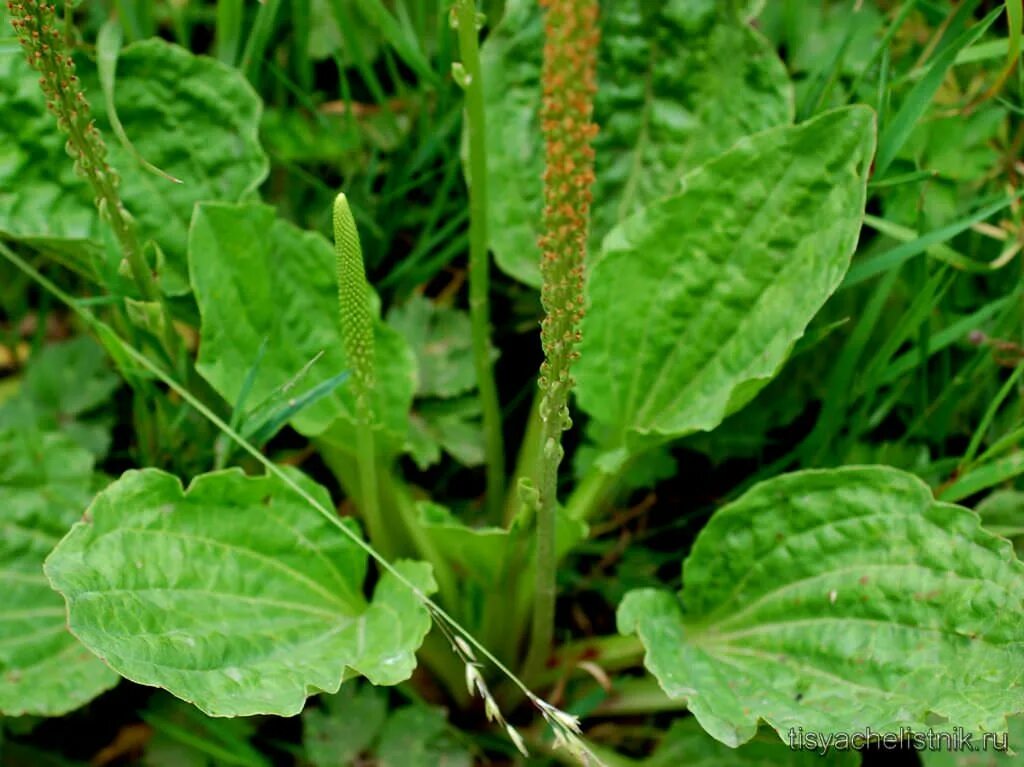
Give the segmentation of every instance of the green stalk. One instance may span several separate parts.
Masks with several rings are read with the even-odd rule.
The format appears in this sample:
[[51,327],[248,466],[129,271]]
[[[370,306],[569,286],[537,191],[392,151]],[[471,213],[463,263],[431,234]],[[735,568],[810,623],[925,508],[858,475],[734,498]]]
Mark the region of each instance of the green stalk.
[[381,501],[374,430],[377,424],[374,408],[376,377],[374,338],[374,318],[371,310],[370,293],[357,228],[345,195],[340,193],[336,198],[333,213],[341,330],[347,358],[353,370],[352,383],[356,399],[357,441],[356,463],[358,472],[359,504],[372,541],[387,555],[393,556],[401,551],[395,535],[401,538],[403,528],[416,551],[431,563],[443,597],[450,607],[456,603],[455,579],[448,564],[419,525],[411,499],[399,491],[399,482],[388,474],[384,475],[392,502],[389,506],[395,513],[385,516]]
[[[455,575],[449,563],[445,560],[418,523],[412,492],[402,479],[385,467],[379,460],[373,472],[377,479],[377,496],[380,516],[384,521],[387,542],[394,550],[392,554],[423,557],[432,565],[442,602],[454,610],[459,602]],[[342,445],[322,436],[315,441],[318,452],[341,485],[360,509],[363,505],[360,475],[361,468],[359,458],[349,445]]]
[[361,418],[357,436],[357,456],[361,508],[371,539],[378,543],[384,555],[394,555],[394,548],[390,542],[390,536],[381,514],[375,456],[375,442],[371,423]]
[[473,357],[477,380],[485,437],[486,483],[486,504],[490,519],[496,522],[501,519],[505,487],[505,459],[500,408],[493,369],[490,338],[488,234],[487,229],[487,158],[485,113],[477,27],[477,14],[474,0],[458,0],[456,6],[459,44],[462,61],[461,83],[464,87],[470,166],[469,192],[470,201],[469,304],[472,332]]
[[614,686],[614,695],[607,698],[594,710],[594,716],[617,716],[624,717],[683,711],[687,709],[687,702],[685,698],[671,698],[664,691],[656,679],[650,676],[636,678],[626,678],[617,680]]
[[535,581],[530,643],[524,667],[524,673],[527,677],[544,666],[553,646],[556,594],[556,576],[557,566],[555,546],[557,499],[557,475],[563,451],[560,441],[562,428],[557,419],[550,417],[543,422],[540,481],[540,502],[537,511]]
[[243,0],[217,0],[216,7],[215,42],[217,59],[230,66],[235,66],[240,46],[241,36],[241,30],[244,18]]

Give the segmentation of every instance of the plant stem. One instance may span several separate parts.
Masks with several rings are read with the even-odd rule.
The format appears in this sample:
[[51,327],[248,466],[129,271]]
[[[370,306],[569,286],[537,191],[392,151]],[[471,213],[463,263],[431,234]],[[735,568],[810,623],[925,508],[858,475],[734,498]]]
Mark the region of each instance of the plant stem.
[[546,142],[546,166],[544,177],[543,233],[540,238],[542,286],[541,297],[545,312],[540,335],[545,355],[539,382],[542,394],[539,410],[542,424],[539,456],[534,606],[530,644],[525,663],[526,675],[542,668],[552,648],[556,589],[556,529],[558,470],[564,453],[560,434],[570,427],[569,397],[573,384],[571,365],[577,357],[584,303],[583,293],[584,267],[589,226],[594,153],[591,143],[598,129],[591,119],[596,88],[596,54],[599,36],[597,0],[541,0],[546,9],[542,78],[543,95],[540,119]]
[[487,158],[485,113],[479,51],[476,8],[474,0],[458,0],[456,6],[459,45],[464,76],[465,105],[469,150],[470,241],[469,258],[469,305],[472,333],[473,356],[485,437],[486,483],[486,504],[489,518],[496,523],[500,520],[505,491],[505,460],[501,414],[493,368],[490,338],[488,233],[487,228]]
[[560,677],[569,673],[582,661],[589,661],[608,673],[638,667],[642,664],[645,649],[641,641],[635,636],[608,635],[578,640],[566,644],[558,648],[555,654],[556,662],[553,667],[544,669],[537,677],[527,680],[529,685],[539,688],[545,688],[557,682]]
[[535,580],[532,627],[529,649],[524,668],[524,675],[528,676],[544,666],[553,644],[557,564],[555,545],[557,502],[557,480],[562,450],[560,442],[562,426],[555,417],[545,418],[542,433],[542,442],[540,476],[540,505],[537,510]]
[[385,556],[394,557],[395,551],[389,531],[381,512],[376,465],[375,441],[371,423],[362,420],[357,431],[357,453],[356,457],[359,488],[359,509],[366,525],[369,537]]
[[686,710],[687,702],[685,698],[670,698],[660,686],[657,680],[649,676],[638,678],[626,678],[615,681],[613,694],[598,706],[593,713],[597,716],[632,716]]
[[[432,565],[442,602],[453,609],[458,605],[458,591],[456,578],[451,566],[443,557],[418,523],[414,502],[410,489],[401,479],[379,464],[373,467],[372,472],[377,481],[376,499],[380,526],[371,530],[371,523],[367,522],[369,537],[377,548],[391,558],[399,556],[413,556],[424,559]],[[362,493],[364,466],[351,446],[340,444],[322,436],[316,440],[317,450],[342,487],[362,511],[366,505]]]

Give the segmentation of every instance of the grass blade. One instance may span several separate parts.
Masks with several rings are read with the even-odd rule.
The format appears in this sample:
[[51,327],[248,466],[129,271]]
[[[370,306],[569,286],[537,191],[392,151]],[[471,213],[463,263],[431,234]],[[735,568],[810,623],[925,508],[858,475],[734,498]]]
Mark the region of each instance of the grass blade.
[[431,69],[430,65],[417,42],[379,0],[356,0],[356,4],[361,14],[375,26],[403,61],[425,82],[436,85],[440,82],[438,75]]
[[239,50],[241,46],[241,32],[244,14],[243,0],[217,0],[215,37],[216,51],[216,57],[222,62],[230,66],[236,65]]
[[958,53],[977,41],[980,37],[1003,12],[1003,8],[996,8],[981,21],[963,33],[936,55],[924,76],[911,90],[897,113],[881,133],[875,167],[875,175],[883,176],[909,137],[915,126],[928,108]]
[[116,67],[123,40],[123,30],[116,21],[109,20],[102,25],[96,43],[98,73],[111,128],[122,145],[137,162],[148,171],[173,183],[182,184],[181,180],[171,175],[149,162],[142,156],[129,139],[117,114],[115,100]]
[[[855,262],[838,290],[848,289],[904,263],[917,255],[927,252],[957,268],[966,269],[977,262],[969,261],[963,257],[953,258],[958,255],[951,249],[935,251],[936,247],[1007,207],[1021,197],[1020,193],[985,206],[964,218],[878,254]],[[866,215],[865,223],[890,236],[902,238],[906,230],[876,217]]]

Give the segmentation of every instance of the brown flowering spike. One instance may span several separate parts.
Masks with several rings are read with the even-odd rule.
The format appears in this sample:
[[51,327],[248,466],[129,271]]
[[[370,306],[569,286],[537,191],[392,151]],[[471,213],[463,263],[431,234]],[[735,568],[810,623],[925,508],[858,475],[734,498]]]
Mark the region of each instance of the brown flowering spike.
[[545,356],[540,375],[542,394],[539,410],[543,426],[538,471],[540,504],[537,509],[536,583],[531,640],[524,667],[532,673],[543,667],[551,651],[554,624],[556,554],[554,545],[558,471],[563,455],[560,433],[571,426],[567,399],[574,382],[569,372],[581,337],[579,329],[583,314],[584,266],[594,174],[593,139],[598,129],[592,120],[593,98],[596,91],[596,56],[599,37],[597,0],[540,0],[546,11],[542,76],[543,94],[540,123],[546,139],[546,168],[543,175],[544,192],[543,233],[540,238],[542,287],[541,296],[545,314],[540,335]]
[[542,417],[557,419],[563,429],[569,426],[567,402],[572,383],[570,366],[575,357],[583,311],[584,260],[588,234],[594,155],[591,143],[598,129],[592,120],[593,98],[596,88],[596,57],[599,34],[597,23],[598,7],[596,0],[540,0],[546,11],[546,37],[542,75],[543,93],[541,124],[546,140],[546,169],[544,173],[543,233],[540,238],[543,305],[546,313],[541,334],[545,356],[540,383],[545,392]]
[[[91,111],[76,74],[74,61],[67,51],[53,4],[31,0],[8,3],[12,25],[16,31],[29,63],[40,75],[39,84],[47,100],[47,108],[57,118],[58,127],[69,136],[67,151],[76,162],[76,169],[96,187],[109,183],[116,187],[119,178],[105,161],[106,147],[91,117]],[[96,196],[103,197],[98,187]]]
[[135,232],[132,218],[122,203],[118,193],[119,177],[106,161],[107,148],[92,118],[90,106],[76,74],[75,65],[56,15],[56,5],[39,0],[13,0],[7,4],[13,26],[29,63],[40,75],[39,85],[46,98],[48,110],[56,117],[58,128],[67,135],[67,152],[74,161],[76,171],[88,181],[92,188],[101,217],[108,221],[122,247],[125,260],[144,298],[154,300],[160,298],[154,276],[144,261]]

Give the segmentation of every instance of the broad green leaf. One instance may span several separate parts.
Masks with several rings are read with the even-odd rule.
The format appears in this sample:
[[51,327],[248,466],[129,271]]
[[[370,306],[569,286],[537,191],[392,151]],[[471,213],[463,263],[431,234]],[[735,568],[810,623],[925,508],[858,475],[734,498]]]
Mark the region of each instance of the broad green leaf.
[[418,294],[414,294],[408,301],[389,310],[385,321],[402,335],[416,355],[418,384],[416,393],[418,400],[410,414],[409,451],[421,471],[440,461],[442,448],[465,466],[477,466],[485,461],[479,399],[469,394],[476,388],[476,374],[473,364],[470,321],[467,312],[447,306],[441,306]]
[[309,707],[302,713],[303,729],[303,742],[308,759],[316,767],[332,767],[357,763],[357,758],[373,744],[385,723],[388,712],[387,694],[377,688],[366,684],[358,685],[354,683],[344,685],[336,695],[319,697],[320,707]]
[[[504,568],[510,565],[518,570],[533,566],[533,545],[526,546],[526,562],[516,557],[518,551],[512,547],[523,540],[518,524],[511,529],[497,526],[473,527],[459,520],[445,507],[431,501],[423,501],[418,504],[419,521],[424,531],[434,544],[453,565],[460,578],[490,589],[498,585]],[[556,519],[556,551],[561,557],[588,535],[588,526],[560,512]]]
[[423,706],[407,706],[397,711],[390,717],[381,734],[377,753],[380,767],[470,767],[473,763],[471,755],[465,746],[458,743],[450,731],[443,709]]
[[[190,230],[189,253],[192,282],[201,317],[201,341],[197,369],[230,403],[235,403],[251,368],[259,362],[247,399],[252,403],[260,402],[289,382],[310,365],[299,386],[306,391],[348,369],[338,322],[338,300],[333,247],[319,234],[304,231],[276,217],[271,207],[258,204],[237,205],[215,203],[198,205]],[[377,372],[375,413],[389,450],[402,449],[408,428],[408,414],[415,387],[415,361],[401,335],[380,321],[375,335]],[[338,444],[354,444],[355,402],[351,387],[342,384],[292,417],[293,426],[306,435],[320,435],[330,428]],[[258,355],[265,340],[266,346],[261,360]]]
[[434,544],[453,564],[461,579],[470,579],[491,588],[498,583],[504,565],[510,538],[509,531],[503,527],[471,527],[460,521],[446,508],[436,503],[425,501],[418,504],[419,518],[421,525]]
[[857,767],[861,764],[859,754],[855,751],[831,751],[825,756],[809,751],[790,748],[787,742],[781,741],[774,732],[768,731],[761,733],[749,742],[737,748],[731,748],[715,740],[703,731],[695,719],[689,717],[673,722],[654,755],[641,763],[646,767],[741,767]]
[[422,471],[440,461],[442,449],[466,467],[480,466],[484,461],[484,436],[482,431],[480,401],[472,394],[453,400],[429,400],[418,403],[410,415],[410,455]]
[[[117,61],[116,110],[127,135],[142,158],[184,182],[179,185],[151,173],[110,134],[108,138],[109,162],[122,176],[120,194],[137,223],[141,240],[156,240],[166,257],[163,285],[171,293],[187,292],[186,232],[195,202],[206,200],[237,201],[251,196],[268,172],[268,161],[257,140],[261,101],[238,70],[154,38],[125,47]],[[20,49],[0,50],[0,108],[8,117],[0,131],[0,232],[35,243],[81,251],[96,257],[109,235],[99,220],[88,185],[76,175],[63,150],[64,139],[46,108],[35,76],[22,60]],[[79,60],[82,79],[101,128],[107,125],[102,93],[92,62]]]
[[16,396],[0,404],[0,428],[13,427],[63,432],[98,457],[104,456],[109,448],[111,424],[104,418],[95,416],[94,412],[109,401],[120,382],[107,363],[102,348],[89,337],[82,336],[71,340],[46,346],[30,359],[25,376]]
[[42,571],[45,558],[86,508],[92,495],[93,456],[66,436],[0,429],[0,587],[4,591],[0,607],[0,713],[12,716],[27,714],[55,716],[75,709],[116,684],[117,676],[67,631],[65,610],[60,596],[52,591]]
[[[368,555],[279,480],[271,477],[249,478],[236,469],[199,476],[186,491],[175,477],[154,469],[129,472],[103,492],[46,561],[46,575],[67,600],[70,630],[118,673],[141,684],[160,686],[212,715],[298,714],[309,694],[337,691],[351,669],[378,684],[395,684],[408,678],[415,666],[415,652],[430,626],[430,617],[416,596],[389,573],[382,577],[369,604],[363,595]],[[435,588],[427,564],[406,562],[398,564],[403,575],[427,593]],[[308,482],[310,490],[330,505],[326,491]]]
[[438,305],[421,295],[415,293],[405,304],[391,308],[386,315],[388,324],[401,333],[415,353],[418,366],[418,386],[416,394],[422,397],[450,398],[473,390],[477,384],[473,362],[470,319],[467,312],[450,307]]
[[[594,190],[592,242],[597,243],[617,223],[644,204],[673,190],[681,176],[731,146],[737,138],[792,121],[793,97],[785,69],[766,40],[739,17],[732,3],[698,2],[649,3],[626,0],[602,8],[595,120],[601,129],[595,142],[597,183]],[[489,218],[490,245],[501,269],[532,286],[540,285],[537,244],[542,206],[543,139],[538,116],[541,101],[540,66],[543,43],[542,16],[537,3],[527,0],[508,0],[502,22],[486,40],[481,60],[488,120]]]
[[591,270],[587,286],[587,310],[577,371],[579,404],[611,437],[605,447],[614,450],[711,429],[744,404],[777,372],[794,344],[845,274],[858,238],[865,203],[867,174],[874,147],[874,115],[864,106],[832,111],[799,126],[778,128],[741,140],[734,148],[684,178],[682,192],[649,205],[614,229],[605,239]]
[[630,592],[617,610],[620,632],[638,634],[647,651],[645,662],[669,697],[684,698],[705,731],[734,747],[752,738],[763,719],[784,738],[789,728],[830,733],[869,727],[876,732],[926,728],[934,716],[969,730],[1004,731],[1007,716],[1024,710],[1024,566],[1015,558],[1009,543],[983,529],[975,512],[934,500],[928,487],[913,475],[883,466],[792,473],[757,485],[739,499],[718,511],[698,536],[684,566],[682,595],[651,589]]

